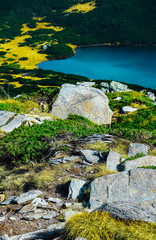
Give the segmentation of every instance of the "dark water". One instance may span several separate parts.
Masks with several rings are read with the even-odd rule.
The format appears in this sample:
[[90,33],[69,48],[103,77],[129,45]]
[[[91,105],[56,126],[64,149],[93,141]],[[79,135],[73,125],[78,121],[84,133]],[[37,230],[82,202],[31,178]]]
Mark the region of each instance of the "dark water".
[[60,72],[67,73],[75,74],[85,76],[92,79],[103,79],[119,81],[127,83],[137,84],[145,87],[150,88],[156,89],[156,47],[124,47],[118,46],[114,47],[104,46],[98,47],[80,48],[76,50],[76,54],[72,57],[67,59],[50,61],[46,61],[38,65],[41,69],[52,70]]

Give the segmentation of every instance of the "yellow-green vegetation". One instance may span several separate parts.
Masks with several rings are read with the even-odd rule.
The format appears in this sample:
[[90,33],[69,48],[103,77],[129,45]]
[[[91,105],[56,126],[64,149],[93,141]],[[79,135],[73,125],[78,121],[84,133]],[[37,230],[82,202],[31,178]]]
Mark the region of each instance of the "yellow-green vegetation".
[[64,235],[68,237],[65,239],[70,239],[70,240],[74,239],[79,236],[80,237],[85,238],[89,240],[131,240],[154,240],[156,235],[156,224],[152,223],[147,223],[139,221],[123,221],[115,219],[112,218],[108,213],[104,212],[100,212],[94,211],[96,212],[89,213],[85,212],[81,214],[78,214],[70,218],[65,227],[64,233]]
[[45,163],[36,164],[38,163],[24,165],[18,166],[20,167],[15,167],[10,170],[8,167],[2,166],[0,168],[1,175],[0,178],[0,191],[4,193],[10,192],[23,191],[26,189],[37,188],[45,191],[46,190],[50,190],[60,184],[65,184],[71,179],[69,175],[68,177],[70,170],[72,174],[74,162],[69,162],[71,163],[57,165],[52,167],[48,166],[50,165]]
[[19,100],[15,99],[11,99],[12,98],[8,99],[4,99],[6,100],[0,99],[0,108],[1,110],[5,110],[14,112],[23,113],[29,113],[33,108],[37,108],[39,111],[40,107],[36,102],[28,100],[23,102]]
[[85,144],[83,148],[84,149],[91,149],[99,151],[106,151],[107,150],[107,146],[106,143],[105,143],[101,141],[97,141],[99,142]]
[[149,151],[149,155],[156,156],[156,148],[154,148]]
[[98,177],[99,177],[115,173],[115,171],[108,170],[105,164],[94,164],[93,166],[89,166],[86,168],[86,172],[89,174],[90,173],[92,173],[91,178],[94,179]]
[[76,13],[74,12],[79,13],[77,12],[87,13],[95,9],[96,7],[96,2],[94,1],[89,1],[91,2],[83,3],[79,3],[76,5],[74,5],[68,9],[63,12],[68,13]]
[[[11,40],[5,42],[0,44],[0,48],[5,52],[6,52],[5,56],[2,58],[0,58],[0,63],[1,65],[7,62],[9,62],[9,58],[11,61],[8,65],[13,66],[19,67],[25,69],[30,69],[37,68],[37,64],[38,64],[43,61],[47,60],[46,57],[48,55],[39,53],[40,46],[49,42],[42,42],[42,44],[38,44],[34,47],[26,46],[21,46],[21,45],[26,39],[31,38],[29,32],[33,31],[33,32],[40,29],[51,29],[57,32],[61,31],[64,29],[61,27],[57,27],[50,25],[49,26],[47,22],[42,22],[38,21],[43,19],[38,18],[40,19],[36,19],[37,23],[35,28],[30,28],[26,25],[28,24],[23,24],[21,29],[22,33],[20,36],[15,37],[15,39]],[[53,42],[52,40],[50,41],[54,44],[58,43],[55,41]],[[50,37],[53,34],[49,34]]]

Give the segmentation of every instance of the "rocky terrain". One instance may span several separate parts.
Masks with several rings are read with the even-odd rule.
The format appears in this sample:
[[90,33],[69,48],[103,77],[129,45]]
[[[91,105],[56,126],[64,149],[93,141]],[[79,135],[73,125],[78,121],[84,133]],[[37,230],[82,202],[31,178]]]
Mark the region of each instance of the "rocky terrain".
[[[45,164],[48,164],[48,174],[55,171],[55,177],[54,184],[46,189],[42,188],[38,188],[32,184],[32,179],[24,190],[15,191],[13,188],[6,191],[1,190],[0,199],[0,240],[7,240],[32,239],[66,239],[65,233],[66,225],[72,216],[86,212],[93,213],[96,211],[100,212],[107,211],[113,218],[131,222],[131,220],[156,223],[156,162],[155,145],[129,141],[111,134],[92,134],[86,137],[76,138],[69,136],[65,140],[61,136],[59,140],[59,146],[64,146],[64,149],[57,149],[54,154],[50,154]],[[106,92],[127,92],[131,91],[127,86],[113,81],[110,85],[105,83],[101,84],[100,89],[92,87],[93,83],[86,83],[74,85],[66,84],[62,86],[59,94],[52,106],[51,110],[52,116],[45,117],[40,115],[30,114],[22,114],[5,111],[0,111],[0,123],[3,136],[10,132],[14,132],[20,125],[26,125],[28,129],[33,124],[43,125],[45,120],[50,121],[54,121],[54,116],[58,118],[67,118],[68,114],[74,114],[81,115],[98,124],[105,124],[110,125],[113,118],[113,113],[108,104],[109,102]],[[138,107],[124,106],[121,113],[127,115],[131,112],[138,111]],[[35,162],[31,159],[27,162],[32,170],[42,173],[42,169],[36,167]],[[152,98],[152,104],[155,105],[155,96],[153,97],[152,93],[147,93],[148,97]],[[85,239],[76,235],[75,240]],[[7,184],[15,185],[15,181]],[[121,101],[120,95],[116,101]],[[8,179],[5,174],[4,181]],[[68,147],[68,152],[64,150]],[[1,183],[3,177],[2,172]],[[55,140],[53,137],[53,144]]]

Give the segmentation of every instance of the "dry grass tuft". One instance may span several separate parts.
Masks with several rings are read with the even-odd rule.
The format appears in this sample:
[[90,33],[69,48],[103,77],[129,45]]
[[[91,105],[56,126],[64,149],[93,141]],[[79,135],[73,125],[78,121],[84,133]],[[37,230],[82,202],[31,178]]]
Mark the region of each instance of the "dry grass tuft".
[[156,224],[152,223],[147,223],[139,221],[123,221],[111,218],[111,216],[106,212],[96,212],[98,211],[90,213],[85,212],[81,214],[78,214],[70,218],[65,227],[65,235],[67,235],[68,239],[74,239],[79,236],[88,240],[112,240],[116,239],[121,240],[154,240],[156,235]]

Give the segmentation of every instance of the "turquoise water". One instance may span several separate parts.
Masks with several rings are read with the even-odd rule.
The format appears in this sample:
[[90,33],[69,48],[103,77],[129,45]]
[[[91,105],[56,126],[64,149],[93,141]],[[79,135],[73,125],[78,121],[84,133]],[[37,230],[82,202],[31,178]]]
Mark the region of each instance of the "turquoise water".
[[40,68],[48,70],[52,70],[60,72],[73,74],[85,76],[92,79],[103,79],[119,81],[127,83],[136,84],[146,87],[156,89],[156,47],[126,47],[116,46],[112,47],[106,46],[101,46],[99,47],[78,48],[75,55],[67,59],[60,60],[46,61],[39,64]]

